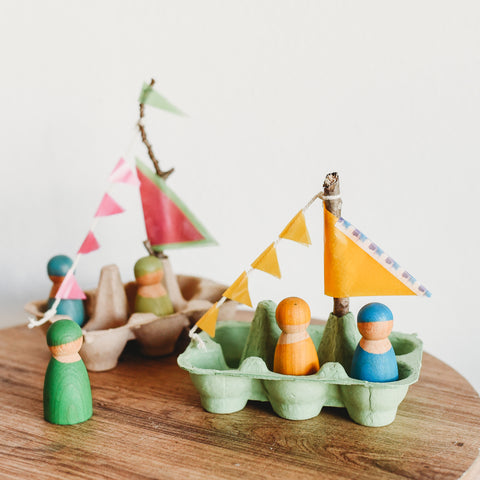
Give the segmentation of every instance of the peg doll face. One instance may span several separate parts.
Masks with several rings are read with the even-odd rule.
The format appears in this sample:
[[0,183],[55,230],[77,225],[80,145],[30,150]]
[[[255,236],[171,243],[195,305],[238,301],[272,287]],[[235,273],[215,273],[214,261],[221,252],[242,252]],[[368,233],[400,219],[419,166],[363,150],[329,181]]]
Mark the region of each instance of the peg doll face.
[[81,328],[73,321],[69,319],[63,319],[55,322],[51,325],[47,333],[47,345],[54,358],[65,363],[78,360],[79,356],[78,354],[83,342],[83,334]]
[[370,303],[361,308],[358,314],[357,321],[358,329],[364,339],[369,340],[379,340],[387,338],[391,332],[393,327],[393,315],[390,309],[386,305],[379,303]]
[[284,333],[293,333],[305,330],[309,324],[311,319],[311,315],[309,306],[303,299],[296,297],[287,297],[278,304],[276,311],[276,317],[277,323]]
[[393,320],[389,321],[377,322],[359,322],[358,327],[359,331],[363,338],[367,340],[380,340],[388,337],[392,331],[393,325]]
[[143,257],[137,261],[134,267],[134,271],[137,282],[140,285],[148,285],[161,282],[164,274],[163,269],[163,265],[160,259],[154,256],[147,256]]
[[148,273],[138,277],[136,280],[138,285],[149,285],[161,282],[163,278],[164,274],[163,270],[159,270],[157,271]]
[[54,357],[60,360],[64,357],[68,357],[73,355],[79,352],[83,343],[83,337],[81,337],[76,340],[62,345],[54,346],[50,346],[49,349]]

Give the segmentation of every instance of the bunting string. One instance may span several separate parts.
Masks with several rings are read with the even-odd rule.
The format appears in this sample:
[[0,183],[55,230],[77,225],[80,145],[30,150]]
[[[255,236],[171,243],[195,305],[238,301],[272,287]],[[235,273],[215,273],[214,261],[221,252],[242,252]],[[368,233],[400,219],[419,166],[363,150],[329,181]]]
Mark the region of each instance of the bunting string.
[[249,275],[255,270],[259,270],[281,279],[281,274],[276,251],[278,244],[283,240],[287,239],[301,244],[307,246],[311,244],[310,237],[306,226],[304,214],[318,199],[325,200],[339,199],[339,195],[326,196],[321,192],[313,197],[293,218],[280,234],[244,271],[226,291],[222,294],[222,298],[207,311],[191,329],[189,333],[190,338],[196,342],[203,349],[207,349],[201,337],[196,333],[199,327],[213,338],[215,334],[215,326],[219,308],[228,298],[248,306],[252,307],[252,303],[249,295],[248,284]]
[[83,255],[90,253],[100,248],[100,246],[94,234],[94,230],[98,224],[100,218],[122,213],[125,211],[113,198],[110,194],[112,192],[114,184],[122,183],[134,186],[139,186],[139,181],[133,169],[127,164],[123,158],[120,158],[109,177],[109,185],[105,192],[89,227],[87,235],[76,254],[72,265],[66,274],[55,297],[55,300],[49,310],[47,310],[42,318],[38,320],[30,315],[28,327],[33,328],[44,324],[51,320],[56,313],[60,303],[64,299],[85,299],[86,297],[75,280],[74,273]]
[[[332,246],[327,250],[325,246],[325,293],[333,297],[372,295],[376,292],[385,295],[413,294],[430,296],[430,292],[411,275],[364,235],[343,218],[338,218],[325,210],[325,214],[336,230],[351,240],[353,244],[347,244],[343,241],[337,242],[338,248],[360,248],[356,250],[351,250],[340,256],[346,258],[350,255],[358,259],[355,263],[362,265],[361,273],[350,271],[354,262],[349,262],[346,266],[337,261],[331,262]],[[222,300],[211,307],[199,321],[194,325],[190,332],[192,337],[204,348],[204,341],[195,333],[197,328],[201,328],[213,338],[215,334],[215,323],[218,316],[218,308],[227,298],[252,307],[248,286],[249,274],[254,270],[260,270],[281,279],[281,274],[276,251],[278,243],[282,240],[290,240],[306,246],[312,245],[305,220],[305,213],[318,198],[323,201],[339,199],[340,195],[325,195],[319,192],[296,214],[282,231],[276,240],[267,247],[235,281],[222,295]],[[367,266],[358,251],[367,253],[375,262],[368,264],[368,278],[364,278]],[[344,284],[338,277],[348,276],[348,283]],[[398,281],[409,288],[398,288]],[[328,231],[325,225],[326,230],[325,235],[336,235]],[[331,236],[330,241],[335,244],[336,239]],[[333,290],[345,288],[345,291]]]

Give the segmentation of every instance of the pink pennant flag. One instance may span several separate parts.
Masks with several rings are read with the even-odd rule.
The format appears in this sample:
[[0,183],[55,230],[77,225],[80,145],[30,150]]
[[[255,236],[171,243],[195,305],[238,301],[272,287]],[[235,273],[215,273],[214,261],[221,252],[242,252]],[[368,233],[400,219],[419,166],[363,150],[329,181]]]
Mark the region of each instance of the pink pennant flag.
[[117,164],[113,170],[109,178],[109,182],[114,183],[123,183],[128,184],[134,186],[141,186],[138,178],[130,167],[122,157]]
[[56,299],[79,299],[83,300],[87,298],[84,293],[79,286],[72,272],[69,272],[65,277],[60,287],[55,296]]
[[89,232],[86,237],[79,250],[78,251],[79,254],[86,254],[96,250],[100,248],[100,246],[97,240],[92,231],[89,231]]
[[106,193],[103,198],[99,207],[94,217],[103,217],[118,214],[124,212],[124,209],[110,196]]

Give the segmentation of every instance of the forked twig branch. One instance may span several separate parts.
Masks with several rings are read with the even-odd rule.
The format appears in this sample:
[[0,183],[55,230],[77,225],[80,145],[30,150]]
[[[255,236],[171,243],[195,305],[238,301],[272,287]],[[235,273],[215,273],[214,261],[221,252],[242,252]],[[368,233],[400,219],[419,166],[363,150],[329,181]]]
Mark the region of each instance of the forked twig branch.
[[[142,141],[145,145],[147,149],[148,154],[154,166],[157,175],[166,180],[174,170],[174,167],[166,171],[161,170],[159,162],[156,158],[153,151],[152,146],[149,142],[146,133],[145,128],[143,124],[144,112],[144,104],[140,102],[139,108],[140,115],[137,124],[141,135]],[[151,87],[155,84],[155,80],[152,78],[149,86]]]

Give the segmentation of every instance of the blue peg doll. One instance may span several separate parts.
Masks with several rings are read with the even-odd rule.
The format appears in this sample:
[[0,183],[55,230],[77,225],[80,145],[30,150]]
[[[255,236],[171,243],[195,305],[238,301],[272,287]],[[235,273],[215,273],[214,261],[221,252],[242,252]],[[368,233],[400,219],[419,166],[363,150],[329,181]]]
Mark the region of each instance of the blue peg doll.
[[351,370],[351,377],[362,380],[373,382],[388,382],[398,380],[398,368],[394,350],[388,337],[392,330],[393,326],[393,315],[390,309],[382,303],[371,303],[362,307],[359,312],[357,318],[357,324],[362,337],[354,353]]

